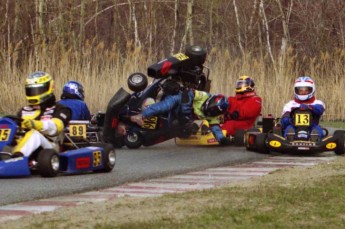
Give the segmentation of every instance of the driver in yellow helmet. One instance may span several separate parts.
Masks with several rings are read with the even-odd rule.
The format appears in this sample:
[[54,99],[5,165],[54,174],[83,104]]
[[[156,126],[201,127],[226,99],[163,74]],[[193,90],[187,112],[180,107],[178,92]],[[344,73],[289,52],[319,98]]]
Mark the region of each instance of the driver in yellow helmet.
[[20,157],[24,156],[29,157],[33,152],[39,148],[55,148],[59,153],[59,145],[58,140],[60,140],[59,136],[63,133],[65,127],[71,119],[71,113],[70,109],[62,105],[56,104],[56,101],[54,93],[54,82],[52,78],[48,73],[42,71],[38,71],[29,75],[26,80],[25,86],[26,98],[28,102],[28,106],[23,107],[18,113],[18,116],[23,119],[21,127],[27,130],[23,138],[19,139],[13,150],[13,157]]

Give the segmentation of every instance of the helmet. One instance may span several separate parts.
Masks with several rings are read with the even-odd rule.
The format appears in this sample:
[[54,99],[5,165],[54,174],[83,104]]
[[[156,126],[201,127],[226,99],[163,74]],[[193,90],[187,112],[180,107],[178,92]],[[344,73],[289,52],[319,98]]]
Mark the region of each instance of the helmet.
[[69,81],[64,85],[63,90],[63,92],[61,97],[62,99],[66,98],[75,99],[84,100],[84,89],[81,83],[80,83],[76,81]]
[[297,78],[294,84],[294,94],[296,99],[302,101],[308,100],[312,98],[314,96],[315,90],[315,85],[313,80],[308,76],[303,76]]
[[254,91],[254,87],[255,85],[254,81],[251,77],[247,76],[240,76],[236,83],[236,93],[240,93],[240,94],[248,92],[252,92]]
[[26,80],[25,86],[26,98],[30,106],[31,105],[37,105],[41,104],[45,102],[51,98],[54,97],[53,90],[53,86],[54,82],[52,78],[48,73],[42,71],[38,71],[29,75]]
[[220,115],[227,111],[227,109],[229,105],[227,98],[223,95],[219,94],[217,95],[213,95],[208,98],[204,103],[202,107],[202,112],[203,112],[205,116],[211,116],[211,117]]

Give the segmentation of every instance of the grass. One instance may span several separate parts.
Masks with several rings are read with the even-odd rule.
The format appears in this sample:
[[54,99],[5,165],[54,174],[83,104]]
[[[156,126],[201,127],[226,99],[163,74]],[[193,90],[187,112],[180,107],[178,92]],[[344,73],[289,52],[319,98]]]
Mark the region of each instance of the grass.
[[85,204],[77,207],[60,209],[54,212],[25,217],[20,220],[7,222],[3,224],[1,228],[27,228],[94,228],[102,229],[113,228],[236,228],[343,228],[345,224],[345,174],[345,157],[338,157],[334,161],[311,167],[296,168],[277,170],[266,176],[235,185],[235,184],[215,189],[189,192],[180,194],[172,194],[154,198],[128,198],[116,199],[105,203]]
[[[13,65],[1,65],[0,87],[2,91],[0,112],[11,114],[15,113],[21,106],[25,105],[24,82],[27,75],[35,70],[42,70],[51,74],[55,80],[55,94],[60,97],[62,87],[67,80],[78,80],[84,85],[87,103],[92,113],[105,110],[110,99],[121,86],[127,89],[127,76],[134,72],[141,72],[146,73],[147,67],[166,57],[152,58],[159,55],[144,51],[140,48],[135,48],[131,43],[127,44],[127,53],[121,53],[115,48],[109,50],[101,43],[93,46],[85,45],[83,54],[81,55],[72,50],[60,51],[61,45],[59,44],[37,46],[35,56],[31,55],[21,66]],[[222,93],[228,96],[233,95],[237,78],[242,75],[248,75],[254,78],[258,95],[263,98],[263,114],[272,114],[276,116],[280,116],[284,104],[293,98],[293,81],[302,71],[304,75],[310,75],[315,79],[317,88],[316,97],[326,102],[326,112],[323,120],[343,120],[345,111],[345,103],[341,102],[345,85],[345,68],[343,68],[344,56],[341,52],[336,52],[326,55],[321,53],[319,58],[287,56],[287,61],[279,68],[279,72],[275,72],[267,57],[257,58],[247,53],[244,58],[233,56],[228,50],[214,49],[208,50],[209,54],[205,64],[211,69],[212,93]],[[307,63],[303,67],[298,65],[300,57]],[[17,62],[14,57],[13,62]]]

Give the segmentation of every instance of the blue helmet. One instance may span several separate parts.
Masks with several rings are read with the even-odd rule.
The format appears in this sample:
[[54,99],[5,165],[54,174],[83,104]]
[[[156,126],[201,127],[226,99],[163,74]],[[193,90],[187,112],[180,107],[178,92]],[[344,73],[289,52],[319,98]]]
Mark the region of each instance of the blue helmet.
[[202,110],[205,116],[209,116],[211,117],[218,116],[225,113],[227,111],[229,104],[228,100],[227,99],[224,95],[218,94],[217,95],[213,95],[208,98],[205,102],[202,107]]
[[63,92],[61,96],[61,99],[67,99],[65,98],[73,99],[77,99],[84,100],[84,89],[81,83],[80,83],[76,81],[69,81],[64,85],[63,90]]

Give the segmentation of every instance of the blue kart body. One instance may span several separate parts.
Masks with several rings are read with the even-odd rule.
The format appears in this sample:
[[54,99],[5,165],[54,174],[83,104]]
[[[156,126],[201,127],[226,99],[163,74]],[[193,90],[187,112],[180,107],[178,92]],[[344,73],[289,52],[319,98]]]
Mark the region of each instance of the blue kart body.
[[[78,174],[92,171],[107,172],[111,171],[115,164],[115,158],[109,163],[109,155],[115,157],[115,152],[112,146],[109,150],[109,145],[98,144],[85,147],[68,150],[63,152],[57,153],[58,159],[58,173],[67,174]],[[35,158],[29,157],[23,156],[25,157],[9,158],[0,161],[0,177],[24,177],[32,175],[32,169],[29,162]],[[0,153],[9,155],[9,153],[3,152],[5,147],[14,146],[15,142],[15,136],[19,127],[16,122],[10,118],[4,117],[0,119]]]

